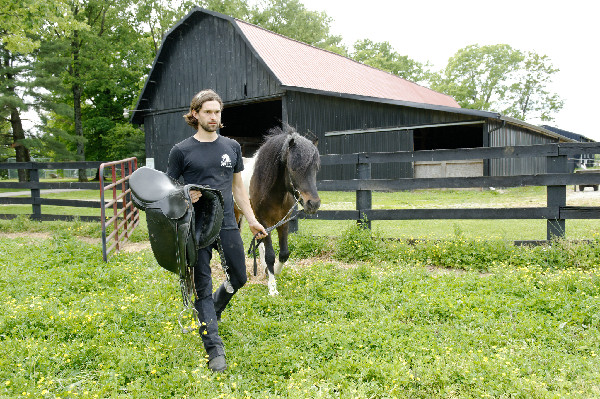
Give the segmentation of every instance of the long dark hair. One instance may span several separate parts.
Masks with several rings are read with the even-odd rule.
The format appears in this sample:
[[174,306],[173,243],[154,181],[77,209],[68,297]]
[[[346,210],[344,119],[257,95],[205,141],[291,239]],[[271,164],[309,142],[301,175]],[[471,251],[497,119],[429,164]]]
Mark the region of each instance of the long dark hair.
[[197,119],[193,116],[192,111],[198,112],[202,107],[203,103],[209,101],[215,101],[219,102],[222,110],[223,108],[223,102],[219,95],[214,91],[209,89],[205,89],[196,94],[192,100],[190,104],[189,112],[183,116],[187,124],[197,130],[199,123]]

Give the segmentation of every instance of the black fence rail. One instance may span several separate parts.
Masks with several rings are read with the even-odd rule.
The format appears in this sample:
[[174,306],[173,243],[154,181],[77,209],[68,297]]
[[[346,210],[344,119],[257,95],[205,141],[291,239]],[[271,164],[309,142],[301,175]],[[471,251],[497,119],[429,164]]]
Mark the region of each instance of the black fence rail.
[[[0,196],[0,204],[7,205],[15,205],[32,204],[32,211],[29,215],[30,219],[41,221],[68,220],[78,219],[84,221],[100,221],[100,210],[102,206],[102,201],[74,200],[43,198],[41,190],[100,190],[100,182],[39,182],[39,171],[46,169],[54,170],[59,169],[98,169],[102,162],[24,162],[22,163],[0,163],[0,169],[10,169],[27,170],[29,174],[29,182],[0,182],[0,189],[14,189],[15,191],[30,190],[30,197]],[[80,215],[66,215],[46,214],[42,213],[42,205],[48,205],[83,208],[98,208],[98,216]],[[21,215],[17,214],[1,213],[0,219],[12,219]]]
[[[557,143],[551,144],[524,146],[492,147],[449,150],[411,151],[383,153],[366,153],[331,155],[321,155],[321,165],[334,165],[349,164],[356,165],[356,179],[346,180],[322,180],[318,182],[318,189],[322,191],[356,191],[356,210],[323,210],[314,215],[310,215],[300,212],[298,218],[330,220],[368,220],[367,224],[370,228],[370,221],[382,220],[467,219],[547,219],[547,239],[565,236],[565,219],[600,219],[600,207],[575,207],[566,205],[566,188],[571,185],[600,185],[600,173],[570,173],[568,165],[568,157],[584,153],[589,154],[600,154],[600,143]],[[407,190],[453,188],[521,187],[523,186],[547,186],[547,202],[545,207],[502,208],[428,209],[372,209],[372,191],[390,192]],[[371,165],[376,163],[429,161],[436,162],[459,160],[480,160],[520,158],[525,157],[546,157],[546,173],[534,175],[425,178],[371,179]]]

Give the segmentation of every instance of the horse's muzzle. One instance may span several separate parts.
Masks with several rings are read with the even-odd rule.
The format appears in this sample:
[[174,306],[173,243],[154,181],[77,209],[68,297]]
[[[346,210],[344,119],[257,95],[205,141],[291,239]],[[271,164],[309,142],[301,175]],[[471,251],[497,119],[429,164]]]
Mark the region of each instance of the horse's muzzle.
[[317,212],[320,206],[321,202],[320,198],[316,199],[312,198],[305,200],[302,197],[302,205],[304,209],[305,212],[309,214],[313,214]]

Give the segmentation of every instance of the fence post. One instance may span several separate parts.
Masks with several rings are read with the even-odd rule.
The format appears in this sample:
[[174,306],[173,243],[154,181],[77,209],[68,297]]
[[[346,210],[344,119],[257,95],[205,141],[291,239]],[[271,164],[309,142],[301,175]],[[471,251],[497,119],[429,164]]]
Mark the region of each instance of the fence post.
[[[41,213],[41,205],[40,201],[41,196],[39,188],[31,188],[32,206],[32,220],[42,220]],[[30,182],[35,183],[39,183],[39,170],[36,168],[34,163],[31,164],[35,166],[29,171],[29,176]]]
[[[363,212],[372,209],[372,192],[369,190],[356,190],[356,208],[359,212],[359,219],[357,222],[362,226],[360,227],[371,229],[371,221],[366,219],[366,214]],[[368,161],[368,156],[361,154],[356,171],[358,180],[367,180],[371,179],[371,164],[362,161]]]
[[[566,185],[559,186],[549,185],[547,188],[547,207],[556,209],[558,215],[558,219],[547,219],[547,240],[551,240],[554,238],[565,237],[565,219],[560,218],[560,208],[566,206]],[[568,173],[568,163],[567,156],[561,155],[563,156],[553,156],[547,157],[547,173]]]

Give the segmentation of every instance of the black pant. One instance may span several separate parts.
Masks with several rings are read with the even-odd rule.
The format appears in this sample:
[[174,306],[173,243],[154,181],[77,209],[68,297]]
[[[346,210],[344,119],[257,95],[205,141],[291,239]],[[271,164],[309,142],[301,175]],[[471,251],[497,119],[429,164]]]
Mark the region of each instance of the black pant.
[[194,269],[194,278],[197,296],[195,307],[198,312],[200,324],[200,334],[206,351],[210,359],[220,355],[224,355],[223,343],[218,334],[218,319],[235,293],[245,284],[247,280],[244,249],[239,230],[221,230],[219,234],[231,283],[234,289],[234,293],[228,293],[223,284],[218,287],[213,296],[210,263],[213,251],[217,246],[216,242],[212,245],[198,250],[198,259]]

